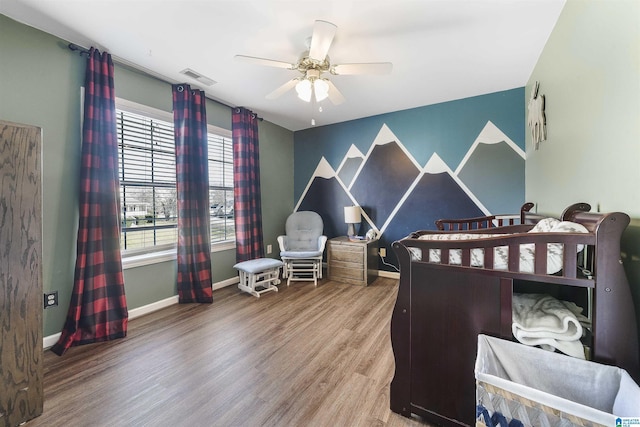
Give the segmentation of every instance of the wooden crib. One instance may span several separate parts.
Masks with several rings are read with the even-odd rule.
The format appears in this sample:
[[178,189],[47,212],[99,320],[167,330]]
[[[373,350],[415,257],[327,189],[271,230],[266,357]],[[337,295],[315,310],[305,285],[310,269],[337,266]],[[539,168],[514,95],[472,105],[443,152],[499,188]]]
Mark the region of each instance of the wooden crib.
[[[584,225],[588,233],[528,233],[535,224],[524,224],[490,228],[492,236],[466,240],[422,240],[422,236],[444,232],[438,231],[420,231],[392,244],[400,265],[399,291],[391,322],[391,337],[395,360],[395,372],[390,391],[391,410],[406,416],[416,414],[439,425],[472,425],[475,421],[474,405],[475,399],[474,366],[478,337],[480,333],[512,340],[512,296],[514,292],[544,292],[575,302],[585,309],[592,322],[590,334],[585,343],[592,360],[625,368],[637,382],[640,378],[639,357],[635,311],[629,286],[620,258],[620,238],[630,219],[625,213],[590,213],[587,204],[576,204],[566,209],[560,219]],[[549,273],[547,248],[554,243],[563,246],[561,271]],[[523,273],[519,262],[521,245],[535,246],[532,271]],[[495,270],[495,250],[499,246],[508,252],[508,263],[502,270]],[[473,266],[474,250],[483,252],[483,266]],[[430,261],[428,255],[432,249],[437,249],[441,256],[438,263]],[[451,263],[449,254],[454,250],[460,255],[456,264]],[[471,234],[487,233],[487,229],[464,231]]]

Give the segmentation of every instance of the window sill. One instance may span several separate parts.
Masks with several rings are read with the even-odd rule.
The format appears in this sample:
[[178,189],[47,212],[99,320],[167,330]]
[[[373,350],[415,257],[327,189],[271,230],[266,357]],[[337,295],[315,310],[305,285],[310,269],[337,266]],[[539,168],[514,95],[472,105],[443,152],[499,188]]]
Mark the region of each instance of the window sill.
[[[122,256],[122,264],[123,270],[170,261],[176,260],[177,256],[176,249],[172,247],[172,249],[161,251],[129,256]],[[212,244],[211,249],[212,253],[235,249],[235,241],[229,241]]]

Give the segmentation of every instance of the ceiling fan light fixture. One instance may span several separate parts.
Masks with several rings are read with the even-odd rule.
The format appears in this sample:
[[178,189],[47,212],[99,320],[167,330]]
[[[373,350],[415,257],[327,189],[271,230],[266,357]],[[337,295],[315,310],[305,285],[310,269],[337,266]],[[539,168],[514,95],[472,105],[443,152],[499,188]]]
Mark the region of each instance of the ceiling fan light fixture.
[[328,52],[336,33],[336,25],[326,21],[316,20],[314,24],[313,34],[307,41],[308,50],[302,53],[295,64],[276,60],[242,55],[235,55],[236,59],[262,65],[286,69],[299,72],[301,75],[288,81],[270,93],[266,95],[266,99],[275,99],[295,87],[298,98],[308,103],[314,102],[313,108],[317,108],[316,104],[328,98],[333,105],[340,105],[346,100],[330,79],[321,77],[325,72],[334,75],[383,74],[390,74],[393,65],[389,62],[357,63],[331,64]]
[[312,94],[312,84],[310,80],[306,79],[301,79],[296,85],[296,91],[299,98],[306,102],[310,102]]
[[329,85],[325,80],[321,79],[314,79],[312,80],[305,78],[296,83],[296,91],[300,99],[306,102],[310,102],[313,95],[315,94],[315,98],[316,102],[320,102],[328,97]]
[[318,79],[313,82],[315,95],[316,97],[316,101],[319,102],[327,98],[328,96],[329,86],[327,82],[322,79]]

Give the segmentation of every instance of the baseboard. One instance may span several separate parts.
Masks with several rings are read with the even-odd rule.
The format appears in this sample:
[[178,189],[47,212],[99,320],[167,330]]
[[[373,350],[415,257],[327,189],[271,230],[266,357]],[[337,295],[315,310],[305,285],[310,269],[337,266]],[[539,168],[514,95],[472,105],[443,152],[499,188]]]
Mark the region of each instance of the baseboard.
[[56,333],[58,334],[51,335],[43,338],[43,346],[44,350],[46,350],[50,348],[57,343],[61,335],[61,333]]
[[239,283],[239,278],[240,277],[236,276],[229,279],[224,280],[213,284],[212,288],[214,291],[218,289],[219,289]]
[[139,307],[132,309],[128,310],[128,319],[132,320],[136,318],[159,310],[178,303],[178,296],[174,294],[174,296],[158,301]]
[[[171,297],[129,310],[128,313],[128,320],[132,320],[136,318],[159,310],[178,303],[178,296],[176,295]],[[212,284],[212,288],[214,291],[240,282],[238,276]],[[62,333],[57,333],[43,338],[43,347],[45,350],[50,348],[57,343]]]
[[394,272],[379,270],[378,272],[378,276],[387,278],[398,279],[400,278],[400,273],[398,272]]

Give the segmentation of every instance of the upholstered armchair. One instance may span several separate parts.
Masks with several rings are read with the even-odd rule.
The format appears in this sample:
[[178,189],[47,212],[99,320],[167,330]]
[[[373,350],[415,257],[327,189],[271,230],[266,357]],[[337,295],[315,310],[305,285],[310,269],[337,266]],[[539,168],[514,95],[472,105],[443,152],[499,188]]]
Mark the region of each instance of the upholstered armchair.
[[317,287],[317,281],[322,278],[322,258],[327,239],[323,232],[323,221],[318,213],[310,211],[299,211],[293,213],[287,218],[285,226],[285,234],[278,237],[281,258],[284,264],[283,277],[287,279],[287,287],[291,281],[313,281]]

